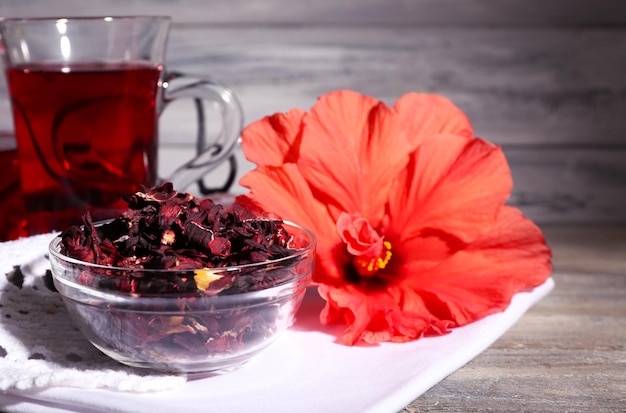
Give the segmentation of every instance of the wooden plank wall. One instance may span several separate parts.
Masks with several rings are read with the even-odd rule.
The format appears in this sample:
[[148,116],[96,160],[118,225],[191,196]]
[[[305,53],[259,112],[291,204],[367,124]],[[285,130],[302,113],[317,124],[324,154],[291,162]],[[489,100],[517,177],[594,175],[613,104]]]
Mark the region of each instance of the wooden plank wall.
[[[516,184],[510,201],[539,223],[598,222],[626,223],[626,2],[603,0],[191,0],[54,0],[1,0],[0,15],[7,17],[148,14],[172,15],[175,23],[170,36],[168,62],[170,69],[210,75],[232,87],[244,106],[247,122],[294,107],[309,108],[320,94],[335,89],[354,89],[391,103],[409,90],[445,94],[470,115],[478,135],[504,146]],[[176,103],[166,110],[161,120],[163,145],[161,170],[164,175],[193,152],[194,123],[187,103]],[[0,103],[0,128],[10,122],[6,103]],[[238,151],[239,176],[252,167]],[[209,178],[220,181],[223,170],[217,170]]]

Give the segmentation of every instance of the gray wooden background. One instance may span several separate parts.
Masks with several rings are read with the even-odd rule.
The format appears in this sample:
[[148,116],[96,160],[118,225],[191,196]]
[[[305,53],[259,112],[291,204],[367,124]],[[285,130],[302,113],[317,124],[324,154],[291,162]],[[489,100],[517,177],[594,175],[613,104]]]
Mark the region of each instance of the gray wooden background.
[[[503,146],[513,172],[515,187],[510,201],[539,223],[598,222],[626,223],[626,2],[616,0],[181,0],[0,0],[0,15],[5,17],[146,14],[172,15],[174,22],[168,49],[169,69],[208,75],[229,85],[242,101],[247,123],[269,114],[294,107],[309,108],[319,95],[334,89],[352,88],[391,103],[409,90],[444,94],[469,114],[478,135]],[[193,152],[194,122],[189,103],[180,102],[167,109],[162,118],[162,174],[167,174]],[[11,128],[4,82],[0,84],[0,128]],[[238,150],[239,176],[251,168]],[[224,172],[220,168],[207,179],[220,181]]]

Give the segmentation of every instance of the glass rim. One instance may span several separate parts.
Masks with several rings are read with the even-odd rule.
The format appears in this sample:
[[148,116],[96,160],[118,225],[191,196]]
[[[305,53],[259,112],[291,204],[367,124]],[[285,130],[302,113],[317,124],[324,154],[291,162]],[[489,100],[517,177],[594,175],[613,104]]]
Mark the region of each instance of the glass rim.
[[[112,271],[135,272],[148,272],[156,274],[165,274],[179,272],[185,272],[203,270],[208,270],[218,272],[228,272],[273,266],[307,254],[316,247],[317,241],[315,235],[308,229],[289,221],[282,221],[282,223],[302,231],[308,239],[308,244],[304,247],[287,256],[271,260],[261,262],[230,266],[209,268],[211,267],[180,269],[161,269],[125,267],[110,266],[88,262],[62,254],[58,248],[61,240],[61,233],[55,236],[48,245],[48,252],[57,259],[64,262],[76,265],[80,265],[87,268]],[[95,226],[104,222],[94,223]]]
[[53,16],[21,17],[0,17],[0,24],[8,23],[51,22],[57,22],[61,20],[70,21],[101,22],[100,21],[110,22],[114,21],[135,20],[173,21],[170,16],[162,15],[142,15],[138,14],[136,15],[115,15],[81,16]]

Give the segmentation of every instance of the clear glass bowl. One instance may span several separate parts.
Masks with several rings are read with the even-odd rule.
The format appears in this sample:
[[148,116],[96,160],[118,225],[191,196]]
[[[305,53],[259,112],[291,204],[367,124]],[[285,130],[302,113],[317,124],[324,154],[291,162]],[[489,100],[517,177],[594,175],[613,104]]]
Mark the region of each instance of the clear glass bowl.
[[211,269],[210,277],[236,276],[245,283],[246,277],[264,277],[270,286],[254,291],[225,295],[208,296],[202,293],[169,293],[139,294],[118,292],[111,281],[115,275],[129,275],[142,279],[176,276],[193,276],[193,270],[157,270],[122,268],[97,265],[71,258],[60,253],[60,236],[53,239],[49,246],[51,267],[55,286],[61,295],[72,319],[90,342],[109,357],[127,365],[174,373],[184,373],[190,376],[237,368],[270,344],[292,324],[312,275],[315,258],[315,238],[308,230],[285,222],[284,227],[293,237],[290,247],[297,249],[294,254],[280,259],[254,264]]

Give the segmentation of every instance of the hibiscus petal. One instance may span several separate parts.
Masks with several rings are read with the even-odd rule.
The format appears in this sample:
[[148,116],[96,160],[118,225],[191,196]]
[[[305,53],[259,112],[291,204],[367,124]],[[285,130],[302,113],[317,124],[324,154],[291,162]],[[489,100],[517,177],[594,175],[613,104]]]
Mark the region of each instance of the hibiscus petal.
[[535,287],[541,284],[550,276],[552,269],[550,262],[551,253],[540,230],[518,210],[512,207],[503,207],[493,228],[468,246],[437,266],[405,280],[407,289],[412,289],[420,295],[433,316],[442,320],[452,320],[458,327],[493,313],[504,310],[508,306],[513,295],[517,292]]
[[339,217],[336,224],[338,232],[342,240],[346,245],[348,253],[357,256],[369,254],[374,256],[378,256],[382,250],[383,239],[379,235],[372,227],[369,222],[358,213],[352,214],[342,213]]
[[427,139],[434,135],[441,134],[450,134],[462,136],[469,138],[473,137],[473,131],[468,117],[456,106],[448,99],[442,96],[433,94],[408,93],[404,95],[394,103],[393,109],[401,116],[400,122],[407,125],[409,139],[413,148],[417,147]]
[[391,190],[389,204],[390,218],[394,229],[401,233],[402,239],[409,239],[418,235],[425,230],[436,229],[453,235],[465,242],[470,242],[492,225],[499,210],[509,195],[512,187],[512,181],[507,162],[500,148],[481,139],[469,139],[453,135],[439,135],[426,140],[413,154],[406,169],[398,178]]
[[353,345],[362,340],[368,343],[377,343],[383,341],[389,341],[393,336],[393,328],[388,315],[397,304],[393,302],[389,294],[384,291],[372,292],[365,292],[357,286],[351,284],[347,284],[341,288],[335,288],[324,285],[318,286],[318,292],[327,302],[326,306],[320,315],[320,321],[324,324],[330,324],[341,319],[348,325],[342,337],[342,343],[349,345]]
[[396,301],[399,305],[399,309],[393,313],[393,321],[392,325],[395,333],[392,340],[398,342],[414,340],[430,334],[435,335],[441,335],[449,333],[449,328],[454,327],[454,322],[447,320],[440,320],[434,317],[429,310],[422,296],[411,289],[398,284],[389,289],[392,291],[396,290]]
[[285,220],[293,222],[306,228],[315,234],[317,242],[316,249],[316,270],[313,277],[314,282],[324,282],[333,283],[342,278],[343,274],[343,265],[347,264],[341,260],[341,255],[337,256],[336,246],[342,243],[335,225],[323,204],[313,197],[309,187],[294,164],[286,164],[279,167],[261,166],[243,176],[240,181],[240,185],[253,189],[247,194],[240,197],[244,199],[247,198],[253,203]]
[[406,293],[393,286],[386,290],[369,291],[353,284],[349,284],[340,288],[336,288],[325,285],[318,286],[318,292],[326,301],[326,305],[319,317],[322,324],[331,324],[342,320],[347,326],[342,337],[342,343],[349,345],[354,345],[361,341],[372,344],[388,341],[405,342],[419,338],[428,333],[433,332],[439,335],[447,333],[452,323],[434,319],[423,304],[419,305],[420,296],[416,295],[413,301],[413,311],[406,310],[400,307],[406,298],[398,298]]
[[[422,232],[416,237],[400,241],[390,237],[392,245],[395,246],[393,259],[391,263],[394,266],[393,277],[397,278],[410,276],[415,277],[421,274],[427,274],[427,270],[439,264],[467,245],[456,237],[445,232],[437,230],[428,230]],[[408,265],[411,268],[404,267]]]
[[298,141],[300,137],[302,120],[305,112],[299,109],[293,109],[286,113],[278,113],[264,118],[247,126],[243,130],[241,135],[243,151],[247,159],[258,165],[265,165],[278,166],[284,163],[293,162],[297,156],[299,149]]
[[341,91],[328,94],[322,97],[306,116],[298,162],[302,174],[314,190],[318,198],[329,205],[329,210],[339,212],[360,212],[375,228],[382,219],[389,189],[393,180],[406,165],[410,148],[405,131],[406,125],[397,121],[396,114],[383,103],[355,92]]
[[552,255],[541,230],[530,220],[524,216],[519,209],[505,205],[500,212],[495,227],[468,246],[465,252],[479,254],[491,262],[490,271],[501,271],[509,280],[509,284],[514,292],[535,287],[543,283],[550,275],[552,271],[551,259]]
[[335,224],[329,216],[324,205],[319,203],[312,195],[309,187],[304,180],[295,164],[286,164],[278,167],[268,166],[261,166],[243,176],[239,183],[243,186],[251,189],[250,193],[246,196],[259,205],[265,210],[274,213],[283,219],[294,222],[307,228],[321,237],[322,241],[330,235],[338,241],[339,237],[336,233]]

